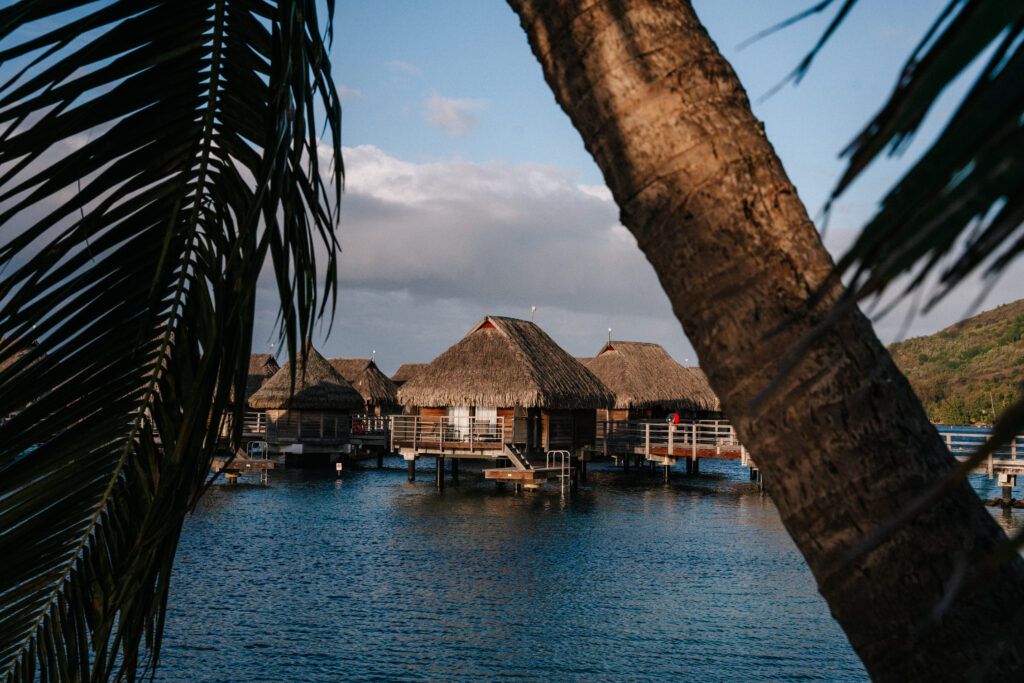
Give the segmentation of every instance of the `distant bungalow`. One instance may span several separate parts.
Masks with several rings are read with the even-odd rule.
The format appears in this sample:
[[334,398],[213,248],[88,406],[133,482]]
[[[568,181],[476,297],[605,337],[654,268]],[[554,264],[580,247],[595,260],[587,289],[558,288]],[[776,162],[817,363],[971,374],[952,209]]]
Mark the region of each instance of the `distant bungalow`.
[[407,459],[423,453],[467,457],[499,457],[511,447],[523,453],[563,450],[574,451],[593,444],[595,433],[595,409],[611,407],[614,397],[594,375],[560,347],[533,322],[489,315],[476,324],[463,339],[447,350],[398,388],[398,398],[408,414],[393,418],[395,445]]
[[[251,397],[281,368],[272,354],[250,354],[245,393],[245,407],[243,419],[242,441],[265,440],[266,432],[266,413],[253,408],[250,403]],[[226,424],[221,436],[227,436],[230,432],[230,424]]]
[[687,368],[677,363],[659,344],[638,342],[610,341],[585,365],[615,394],[614,409],[598,411],[599,418],[606,420],[660,419],[674,412],[688,418],[717,416],[721,409],[719,400],[710,387],[704,374],[699,368]]
[[401,365],[395,373],[390,379],[395,384],[396,388],[399,388],[416,374],[426,367],[430,364],[424,363],[407,363]]
[[395,383],[381,372],[372,358],[335,358],[328,361],[335,370],[345,378],[362,397],[364,401],[363,412],[369,415],[384,415],[400,411]]
[[249,405],[256,410],[265,410],[267,414],[266,439],[270,453],[286,454],[288,464],[326,464],[348,447],[350,440],[351,414],[364,408],[364,399],[307,341],[305,349],[297,355],[293,395],[291,363],[287,363],[270,378],[249,400]]

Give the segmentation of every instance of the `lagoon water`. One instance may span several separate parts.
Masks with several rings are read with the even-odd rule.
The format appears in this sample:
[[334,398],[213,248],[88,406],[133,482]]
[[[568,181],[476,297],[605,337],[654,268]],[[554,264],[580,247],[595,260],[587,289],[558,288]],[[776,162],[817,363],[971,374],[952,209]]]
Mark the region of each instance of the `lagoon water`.
[[[403,461],[389,458],[384,469],[346,472],[282,470],[271,473],[270,486],[215,486],[185,524],[175,569],[158,681],[503,680],[685,680],[860,681],[868,678],[826,605],[772,505],[735,461],[704,461],[696,478],[675,471],[669,486],[655,473],[596,467],[578,493],[563,497],[557,487],[516,494],[463,467],[461,483],[436,492],[431,459],[421,461],[417,483],[407,483]],[[1023,522],[1020,509],[1002,520],[1007,526]],[[982,493],[991,498],[998,489],[978,478]]]

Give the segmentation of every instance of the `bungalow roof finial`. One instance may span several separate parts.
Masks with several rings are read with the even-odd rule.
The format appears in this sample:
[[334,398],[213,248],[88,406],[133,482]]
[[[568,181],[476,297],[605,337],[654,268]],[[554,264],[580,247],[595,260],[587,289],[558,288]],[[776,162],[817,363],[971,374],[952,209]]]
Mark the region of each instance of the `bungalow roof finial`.
[[608,342],[610,345],[611,341],[611,337],[612,329],[610,326],[608,329]]
[[535,305],[531,307],[531,314],[530,321],[533,322],[534,320],[534,315],[536,310],[536,306]]

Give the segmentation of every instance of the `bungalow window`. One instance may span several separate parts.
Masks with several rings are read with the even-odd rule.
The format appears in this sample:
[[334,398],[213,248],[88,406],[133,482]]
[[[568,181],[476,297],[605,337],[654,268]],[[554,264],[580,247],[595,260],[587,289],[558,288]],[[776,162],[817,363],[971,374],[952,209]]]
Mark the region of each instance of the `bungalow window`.
[[449,406],[447,409],[449,428],[451,432],[450,438],[459,441],[469,441],[470,419],[471,406]]
[[476,422],[476,426],[475,437],[489,439],[495,437],[497,430],[497,407],[477,407],[475,410]]

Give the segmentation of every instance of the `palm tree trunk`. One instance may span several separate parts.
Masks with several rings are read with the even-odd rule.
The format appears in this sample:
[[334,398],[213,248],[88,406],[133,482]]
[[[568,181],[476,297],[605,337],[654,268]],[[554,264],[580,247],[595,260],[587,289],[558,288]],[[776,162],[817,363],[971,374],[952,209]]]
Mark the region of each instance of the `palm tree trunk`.
[[1024,563],[1017,557],[934,616],[955,576],[980,564],[1006,537],[967,485],[961,484],[867,553],[847,562],[850,550],[955,464],[866,318],[852,307],[805,349],[796,365],[762,403],[752,402],[778,376],[784,356],[824,320],[841,294],[841,285],[829,280],[833,265],[736,77],[684,0],[508,0],[522,21],[548,82],[600,167],[621,211],[621,217],[652,264],[723,405],[765,476],[781,518],[814,573],[820,590],[871,675],[879,680],[966,679],[1024,670],[1024,651],[1013,640],[1024,628]]

